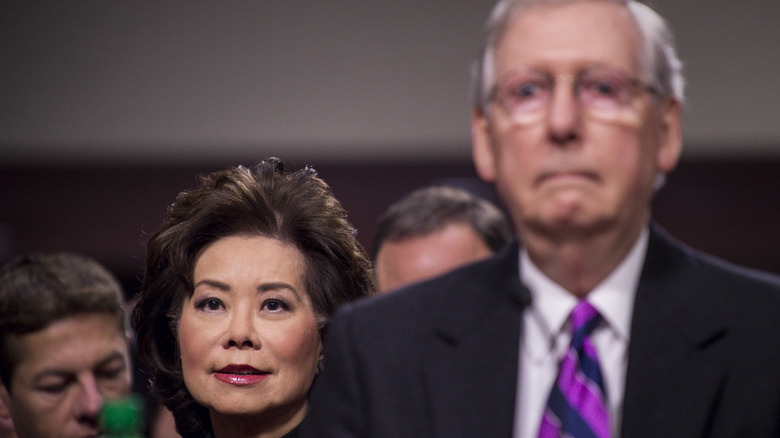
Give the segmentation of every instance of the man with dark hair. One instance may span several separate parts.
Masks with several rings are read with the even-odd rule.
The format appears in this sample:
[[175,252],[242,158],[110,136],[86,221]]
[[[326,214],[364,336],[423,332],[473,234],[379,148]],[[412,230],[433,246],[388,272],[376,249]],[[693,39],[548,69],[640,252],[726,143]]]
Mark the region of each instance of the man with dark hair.
[[17,258],[0,267],[0,417],[12,420],[19,438],[75,437],[96,436],[99,432],[98,416],[105,399],[126,395],[130,392],[131,374],[122,290],[114,277],[94,260],[76,254],[59,253],[31,255]]
[[443,274],[457,268],[486,258],[503,249],[510,243],[512,236],[508,221],[500,210],[488,201],[477,197],[462,189],[442,185],[418,189],[390,206],[379,220],[372,244],[372,256],[378,292],[386,292]]
[[482,55],[477,63],[472,124],[472,154],[480,178],[495,185],[512,221],[520,243],[501,254],[397,293],[345,306],[334,319],[326,338],[324,368],[313,389],[304,437],[377,437],[574,437],[625,438],[780,437],[780,278],[738,267],[698,252],[673,239],[652,221],[651,202],[665,175],[675,169],[682,150],[683,79],[670,32],[664,20],[646,5],[632,0],[503,0],[498,3],[487,23]]

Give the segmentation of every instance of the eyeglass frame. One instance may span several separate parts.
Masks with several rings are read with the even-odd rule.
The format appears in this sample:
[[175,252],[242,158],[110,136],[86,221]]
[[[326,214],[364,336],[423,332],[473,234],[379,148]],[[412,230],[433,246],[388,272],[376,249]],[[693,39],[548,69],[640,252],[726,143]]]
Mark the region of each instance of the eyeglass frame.
[[[564,81],[572,84],[572,92],[581,106],[593,112],[592,106],[582,101],[581,93],[582,78],[593,72],[604,71],[611,73],[625,81],[626,89],[630,92],[637,89],[646,92],[659,101],[664,97],[663,92],[653,85],[618,68],[607,65],[595,64],[582,69],[576,75],[564,74],[554,75],[548,71],[524,66],[511,69],[502,75],[504,78],[523,70],[535,73],[544,78],[545,90],[547,94],[543,103],[539,107],[528,112],[529,116],[540,115],[549,109],[553,94],[560,81]],[[500,94],[502,79],[498,79],[487,96],[487,103],[497,103],[518,124],[532,123],[537,120],[524,120],[518,119],[516,111],[512,110],[506,102],[508,92]],[[626,102],[620,103],[620,107],[625,108],[636,95],[632,93]],[[616,118],[620,116],[616,113],[611,115]]]

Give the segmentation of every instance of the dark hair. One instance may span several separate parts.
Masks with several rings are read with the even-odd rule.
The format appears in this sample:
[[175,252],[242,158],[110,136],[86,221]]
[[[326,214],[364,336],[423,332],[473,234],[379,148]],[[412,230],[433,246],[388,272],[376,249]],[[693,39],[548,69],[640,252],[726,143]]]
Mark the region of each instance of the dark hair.
[[260,235],[294,245],[302,254],[305,260],[304,285],[313,303],[321,335],[329,318],[340,304],[371,294],[375,288],[369,260],[355,237],[356,231],[346,219],[346,213],[325,182],[317,177],[315,170],[309,167],[293,172],[286,171],[281,160],[270,158],[259,163],[254,170],[239,166],[201,176],[196,187],[179,193],[163,222],[147,243],[146,263],[139,300],[133,311],[132,322],[137,334],[139,353],[150,369],[152,391],[174,414],[177,430],[183,437],[200,437],[212,434],[208,411],[194,400],[184,384],[176,328],[185,294],[193,294],[193,274],[196,257],[201,249],[220,238],[241,234]]
[[122,288],[110,272],[93,259],[72,253],[42,253],[16,257],[0,267],[0,378],[8,389],[15,369],[21,359],[13,352],[9,351],[9,338],[39,331],[57,321],[77,315],[97,312],[112,315],[116,318],[118,329],[122,334],[125,330],[125,317]]
[[379,220],[371,245],[371,257],[375,260],[381,246],[385,241],[399,241],[407,238],[425,236],[440,230],[451,224],[466,224],[472,227],[492,252],[498,252],[508,245],[512,238],[512,233],[505,215],[493,204],[462,189],[446,186],[432,186],[414,191],[389,207]]

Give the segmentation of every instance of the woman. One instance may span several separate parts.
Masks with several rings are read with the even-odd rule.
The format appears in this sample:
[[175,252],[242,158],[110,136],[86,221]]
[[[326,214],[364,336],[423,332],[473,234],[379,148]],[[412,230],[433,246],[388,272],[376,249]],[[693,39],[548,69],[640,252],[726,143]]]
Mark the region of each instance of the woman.
[[322,359],[322,335],[332,313],[341,304],[374,292],[369,261],[355,237],[355,230],[346,219],[346,213],[327,186],[311,168],[287,173],[279,160],[271,158],[262,162],[252,171],[240,166],[201,177],[197,188],[179,194],[166,219],[147,243],[146,266],[140,296],[132,316],[140,353],[150,370],[152,390],[173,413],[178,431],[183,437],[290,437],[307,412],[307,394]]

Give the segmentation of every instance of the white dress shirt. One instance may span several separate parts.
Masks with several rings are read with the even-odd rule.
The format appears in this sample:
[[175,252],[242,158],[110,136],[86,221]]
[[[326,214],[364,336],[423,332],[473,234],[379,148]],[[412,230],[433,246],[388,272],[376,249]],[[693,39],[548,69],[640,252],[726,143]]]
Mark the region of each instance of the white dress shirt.
[[[537,438],[540,424],[550,390],[557,376],[559,362],[570,343],[569,315],[579,300],[546,276],[534,265],[525,249],[521,249],[520,260],[520,276],[523,283],[530,291],[532,304],[523,312],[519,356],[518,384],[515,411],[514,438]],[[597,352],[606,389],[611,421],[612,438],[618,437],[622,412],[623,398],[633,304],[646,252],[649,231],[645,229],[624,260],[600,283],[585,297],[599,312],[603,319],[591,336]]]

